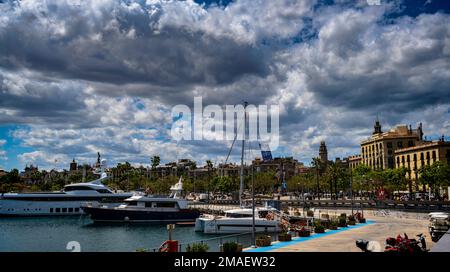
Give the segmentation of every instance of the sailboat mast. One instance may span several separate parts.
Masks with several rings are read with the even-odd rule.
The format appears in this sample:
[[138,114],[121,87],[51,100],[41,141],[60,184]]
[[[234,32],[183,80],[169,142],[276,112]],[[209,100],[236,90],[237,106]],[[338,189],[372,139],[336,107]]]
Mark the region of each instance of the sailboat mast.
[[242,198],[244,186],[244,156],[245,146],[246,126],[246,121],[247,123],[246,114],[246,108],[248,104],[248,102],[244,102],[244,117],[243,134],[242,145],[241,156],[241,160],[240,179],[240,184],[239,199],[240,207],[243,207]]

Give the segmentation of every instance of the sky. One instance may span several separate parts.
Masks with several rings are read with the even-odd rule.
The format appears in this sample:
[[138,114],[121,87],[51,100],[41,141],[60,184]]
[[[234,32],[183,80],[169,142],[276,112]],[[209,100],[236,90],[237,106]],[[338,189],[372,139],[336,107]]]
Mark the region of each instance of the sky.
[[[231,141],[175,141],[170,137],[172,107],[179,104],[192,106],[195,96],[202,96],[204,105],[233,105],[246,101],[255,105],[280,105],[280,148],[272,151],[275,156],[291,156],[308,165],[318,154],[319,141],[326,141],[330,158],[343,157],[359,153],[359,142],[370,136],[377,115],[385,131],[398,124],[411,124],[414,128],[422,121],[426,139],[435,139],[450,132],[450,2],[437,0],[409,1],[405,0],[381,1],[381,5],[370,5],[364,0],[236,0],[232,1],[114,0],[42,0],[28,1],[0,0],[0,169],[24,168],[27,164],[37,165],[42,169],[65,169],[73,158],[82,163],[94,163],[98,151],[111,165],[127,161],[136,165],[148,165],[152,156],[159,155],[163,163],[183,158],[195,159],[202,166],[208,158],[217,164],[225,160]],[[239,161],[239,148],[233,150],[231,160]],[[248,153],[248,158],[260,155],[256,149]]]

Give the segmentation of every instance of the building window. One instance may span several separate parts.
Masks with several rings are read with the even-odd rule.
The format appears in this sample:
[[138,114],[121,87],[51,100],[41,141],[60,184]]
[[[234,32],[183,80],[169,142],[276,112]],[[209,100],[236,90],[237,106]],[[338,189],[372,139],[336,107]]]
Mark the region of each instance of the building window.
[[408,143],[408,147],[413,147],[414,146],[414,142],[411,140],[409,140]]
[[424,155],[421,151],[420,156],[420,160],[423,161],[424,159]]
[[409,164],[410,160],[410,155],[407,155],[407,161]]
[[413,157],[413,161],[416,162],[417,160],[417,154],[414,154]]
[[432,158],[434,162],[436,159],[436,151],[434,151],[436,150],[432,151]]
[[388,157],[388,167],[390,168],[394,168],[394,161],[392,157]]
[[392,142],[387,142],[387,148],[392,148],[393,147]]
[[397,146],[398,148],[402,148],[403,146],[403,144],[400,140],[398,143],[397,141]]

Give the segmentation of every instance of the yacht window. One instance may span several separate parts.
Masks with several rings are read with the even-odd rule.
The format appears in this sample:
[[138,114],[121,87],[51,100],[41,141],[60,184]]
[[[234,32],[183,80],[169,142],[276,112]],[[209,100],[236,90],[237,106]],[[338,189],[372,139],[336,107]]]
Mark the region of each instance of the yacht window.
[[252,215],[248,214],[231,213],[230,213],[228,213],[227,212],[226,217],[235,218],[239,218],[252,217]]
[[65,212],[63,213],[67,212],[67,208],[62,208],[62,212]]
[[158,202],[157,204],[156,202],[156,207],[160,208],[164,207],[165,208],[173,208],[175,207],[175,203],[173,202]]
[[50,213],[53,213],[53,208],[50,208]]
[[79,208],[75,208],[75,212],[79,212]]
[[68,211],[69,212],[73,212],[73,208],[69,208]]
[[137,201],[131,201],[126,203],[128,204],[126,205],[131,206],[137,206]]
[[152,202],[145,202],[145,207],[147,208],[151,208],[152,206]]
[[56,208],[55,210],[58,214],[60,212],[60,208]]
[[83,191],[90,190],[96,190],[87,186],[68,186],[64,188],[65,193],[66,192],[70,191],[74,191],[85,190]]
[[107,189],[97,189],[96,191],[100,193],[109,194],[113,193],[111,192]]

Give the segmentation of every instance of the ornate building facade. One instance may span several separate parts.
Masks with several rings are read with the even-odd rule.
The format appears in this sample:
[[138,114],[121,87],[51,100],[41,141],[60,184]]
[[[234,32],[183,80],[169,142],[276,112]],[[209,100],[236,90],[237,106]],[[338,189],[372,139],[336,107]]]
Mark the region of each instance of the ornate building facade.
[[423,144],[423,139],[422,124],[420,123],[417,129],[412,129],[411,126],[399,125],[392,129],[386,132],[382,131],[380,122],[376,120],[373,133],[371,137],[361,142],[361,163],[365,164],[373,169],[380,169],[395,168],[395,163],[394,152],[398,149],[408,148]]
[[405,167],[408,171],[406,177],[412,180],[417,180],[420,175],[420,169],[427,165],[432,165],[434,162],[441,161],[445,163],[450,163],[450,142],[444,140],[443,136],[439,141],[427,142],[417,146],[410,147],[399,149],[394,152],[396,169],[397,168]]

